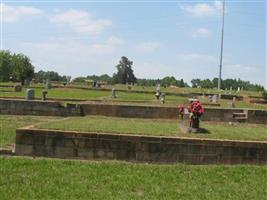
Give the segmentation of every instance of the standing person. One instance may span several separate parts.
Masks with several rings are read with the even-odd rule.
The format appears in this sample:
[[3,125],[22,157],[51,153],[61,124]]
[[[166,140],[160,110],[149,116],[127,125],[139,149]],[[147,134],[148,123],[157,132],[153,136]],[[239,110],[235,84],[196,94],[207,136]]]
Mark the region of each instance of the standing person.
[[180,117],[183,121],[184,113],[184,105],[183,104],[179,106],[178,105],[179,115],[179,119]]

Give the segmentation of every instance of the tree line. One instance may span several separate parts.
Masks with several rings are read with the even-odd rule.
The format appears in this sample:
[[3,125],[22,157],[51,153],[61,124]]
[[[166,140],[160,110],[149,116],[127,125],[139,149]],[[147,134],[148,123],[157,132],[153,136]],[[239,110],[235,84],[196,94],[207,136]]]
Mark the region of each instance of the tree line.
[[[0,51],[0,81],[2,82],[11,81],[16,82],[20,82],[23,84],[26,79],[31,80],[35,79],[35,82],[42,82],[48,79],[51,81],[65,82],[69,82],[71,78],[70,76],[60,76],[57,72],[53,71],[41,71],[34,73],[34,66],[31,64],[31,60],[26,56],[22,54],[13,54],[9,51]],[[118,84],[116,83],[124,84],[128,83],[141,85],[142,86],[155,86],[158,84],[160,84],[167,87],[171,86],[184,87],[190,87],[183,79],[178,80],[173,76],[167,76],[161,79],[139,79],[134,75],[133,64],[134,63],[127,58],[124,55],[116,66],[117,72],[110,76],[108,74],[104,74],[99,76],[95,75],[90,75],[86,77],[78,77],[73,80],[75,82],[84,82],[87,80],[102,81],[108,84]],[[253,84],[248,81],[244,81],[240,79],[226,79],[221,81],[221,89],[230,89],[237,90],[238,88],[246,90],[257,91],[264,91],[264,87],[257,84]],[[217,88],[218,78],[211,79],[192,79],[191,81],[192,87],[212,89],[213,88]]]
[[52,71],[48,71],[46,72],[41,70],[34,74],[35,83],[36,82],[42,82],[46,80],[48,80],[58,82],[70,82],[71,78],[70,76],[66,76],[64,75],[62,76],[57,73],[58,72]]
[[[264,87],[258,84],[253,84],[248,81],[244,81],[240,79],[224,79],[226,80],[221,80],[221,89],[223,89],[223,90],[232,88],[234,90],[238,90],[238,88],[240,89],[254,91],[264,91]],[[218,78],[213,78],[212,80],[208,79],[202,79],[204,80],[198,79],[191,79],[192,87],[206,88],[208,89],[217,88],[218,82]]]
[[66,82],[70,81],[71,77],[67,76],[62,76],[57,73],[58,72],[51,71],[47,71],[47,72],[40,70],[39,72],[35,73],[34,71],[34,67],[31,62],[30,58],[26,56],[23,54],[13,54],[9,51],[0,51],[0,82],[8,82],[6,81],[21,82],[22,86],[23,85],[25,80],[33,80],[36,82],[42,82],[48,79],[51,81],[55,81]]

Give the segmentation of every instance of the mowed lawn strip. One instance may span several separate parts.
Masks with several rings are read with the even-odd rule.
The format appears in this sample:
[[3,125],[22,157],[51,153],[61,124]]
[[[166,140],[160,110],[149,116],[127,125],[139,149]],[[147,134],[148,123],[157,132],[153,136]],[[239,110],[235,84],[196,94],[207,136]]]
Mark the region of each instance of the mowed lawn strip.
[[96,132],[115,133],[138,134],[143,135],[166,136],[196,137],[199,138],[223,139],[244,140],[267,141],[267,125],[260,125],[240,123],[235,123],[231,124],[223,122],[201,122],[201,127],[206,129],[207,133],[198,134],[192,133],[183,133],[179,127],[178,120],[147,119],[127,118],[121,118],[98,116],[87,116],[85,117],[71,117],[65,120],[40,124],[34,127],[44,129],[68,130],[73,131]]
[[18,199],[120,199],[124,200],[131,199],[194,199],[202,200],[225,199],[231,200],[232,199],[266,199],[267,193],[267,166],[250,166],[246,165],[226,166],[206,165],[208,166],[197,166],[178,164],[171,165],[139,164],[112,161],[98,162],[72,161],[60,160],[0,157],[1,167],[0,186],[1,200]]
[[[141,104],[156,105],[160,105],[160,101],[156,100],[154,93],[149,94],[145,93],[123,92],[116,92],[118,98],[114,99],[110,96],[112,96],[111,91],[92,90],[88,90],[71,88],[54,88],[49,90],[48,91],[47,98],[67,99],[71,100],[71,99],[75,100],[79,99],[84,100],[104,100],[109,102],[124,101],[128,101],[134,103],[137,101],[146,101]],[[176,106],[181,104],[188,103],[188,98],[180,96],[172,95],[165,95],[165,104],[162,106]],[[0,97],[10,97],[8,98],[16,97],[25,98],[25,88],[20,92],[14,92],[13,88],[0,88]],[[267,110],[267,105],[252,104],[242,101],[236,101],[236,108],[246,108]],[[229,104],[232,100],[220,100],[219,102],[222,108],[229,108]],[[35,92],[35,98],[42,98],[42,92],[43,88],[34,88]],[[208,98],[200,98],[200,101],[204,103],[208,103]]]
[[37,128],[46,129],[66,130],[79,131],[109,132],[118,133],[138,134],[155,135],[159,136],[160,135],[176,135],[178,131],[178,123],[172,120],[159,120],[131,118],[117,118],[113,117],[93,116],[88,116],[84,117],[71,117],[67,120],[45,123],[34,126]]
[[4,145],[9,144],[15,143],[15,139],[16,129],[17,128],[25,126],[32,125],[37,123],[46,122],[53,120],[60,119],[55,117],[35,116],[25,116],[5,115],[0,115],[0,147]]

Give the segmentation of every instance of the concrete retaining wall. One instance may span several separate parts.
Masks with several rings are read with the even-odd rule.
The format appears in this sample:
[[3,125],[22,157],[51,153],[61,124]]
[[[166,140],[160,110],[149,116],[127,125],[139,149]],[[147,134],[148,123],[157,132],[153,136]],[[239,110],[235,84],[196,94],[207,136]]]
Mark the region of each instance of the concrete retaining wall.
[[[119,117],[148,118],[176,119],[177,119],[178,115],[178,108],[172,107],[148,106],[121,105],[103,104],[81,104],[83,109],[84,115],[99,115]],[[207,121],[224,121],[228,122],[230,121],[232,122],[239,121],[233,118],[234,113],[241,113],[245,111],[242,109],[233,109],[211,108],[206,108],[203,117],[202,115],[202,120]],[[242,122],[267,124],[267,111],[259,110],[246,110],[248,119],[243,120]]]
[[[37,101],[15,100],[0,99],[0,114],[28,115],[34,115],[57,116],[73,116],[94,115],[98,115],[118,117],[147,118],[177,119],[178,115],[178,108],[174,107],[156,106],[123,105],[117,104],[92,103],[70,104],[63,105],[58,102],[52,101]],[[232,122],[239,121],[233,118],[234,113],[241,113],[245,111],[242,109],[233,109],[211,108],[206,108],[201,120],[208,121],[221,121]],[[256,123],[267,124],[267,111],[259,110],[245,110],[247,113],[247,119],[242,120],[243,122],[252,123]]]
[[0,114],[4,114],[23,115],[29,115],[50,116],[80,116],[82,112],[80,105],[70,104],[63,105],[58,102],[52,101],[38,101],[16,100],[12,100],[0,99]]
[[267,100],[250,100],[250,103],[257,104],[267,104]]
[[84,133],[31,129],[17,129],[16,138],[15,154],[20,155],[49,157],[77,159],[121,160],[143,162],[168,163],[172,163],[179,162],[193,164],[267,164],[267,142],[254,142],[232,141],[201,139],[166,137],[139,136],[135,135],[111,134]]

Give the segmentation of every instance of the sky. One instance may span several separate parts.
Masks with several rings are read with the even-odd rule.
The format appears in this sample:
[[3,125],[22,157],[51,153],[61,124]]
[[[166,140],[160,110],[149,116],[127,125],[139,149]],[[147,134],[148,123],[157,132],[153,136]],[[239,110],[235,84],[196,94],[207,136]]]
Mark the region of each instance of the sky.
[[[22,53],[30,57],[36,70],[51,70],[74,77],[91,75],[112,74],[116,72],[116,65],[122,56],[128,57],[133,63],[134,74],[139,78],[162,78],[166,76],[174,76],[177,80],[182,78],[189,83],[194,78],[211,78],[218,77],[219,69],[221,31],[222,17],[222,1],[130,1],[62,1],[42,0],[29,1],[1,0],[1,50],[9,50],[14,53]],[[266,0],[257,1],[226,0],[225,15],[225,26],[223,60],[222,78],[238,78],[262,85],[267,89],[266,44]]]

